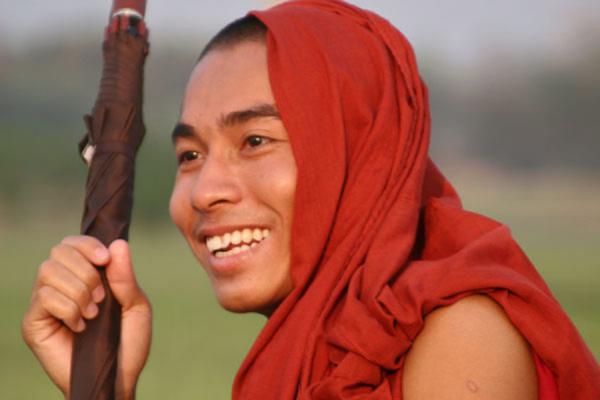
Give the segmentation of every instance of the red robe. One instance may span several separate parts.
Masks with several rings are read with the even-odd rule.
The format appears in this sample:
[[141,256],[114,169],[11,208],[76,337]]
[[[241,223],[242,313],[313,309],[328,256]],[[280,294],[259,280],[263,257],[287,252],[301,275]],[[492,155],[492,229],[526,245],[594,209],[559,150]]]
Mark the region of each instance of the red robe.
[[292,237],[292,275],[296,287],[272,315],[239,370],[233,389],[234,399],[402,399],[402,364],[428,313],[474,293],[486,294],[498,303],[532,347],[546,398],[552,398],[552,385],[556,382],[561,399],[600,399],[600,372],[598,364],[534,267],[502,224],[463,209],[455,191],[428,157],[430,122],[427,90],[419,75],[413,51],[405,37],[382,17],[336,0],[302,0],[283,4],[263,12],[252,13],[267,25],[268,66],[272,89],[291,142],[298,170]]

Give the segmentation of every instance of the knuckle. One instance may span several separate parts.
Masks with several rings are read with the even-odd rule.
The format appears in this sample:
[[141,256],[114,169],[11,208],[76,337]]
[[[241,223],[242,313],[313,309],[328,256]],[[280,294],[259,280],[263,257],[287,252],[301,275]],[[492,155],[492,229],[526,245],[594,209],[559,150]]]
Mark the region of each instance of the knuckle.
[[52,282],[56,281],[55,277],[59,274],[59,269],[61,264],[53,260],[49,259],[42,262],[38,270],[36,281],[36,285],[52,285]]
[[53,259],[57,260],[60,259],[65,249],[65,245],[61,243],[62,244],[58,244],[52,247],[50,253],[50,258]]
[[89,302],[90,296],[88,291],[87,288],[83,285],[79,286],[79,284],[73,291],[73,300],[77,303],[81,305],[85,305]]
[[100,281],[99,273],[95,269],[87,259],[87,262],[83,261],[72,266],[73,272],[75,272],[77,276],[83,285],[87,287],[92,287],[97,285]]
[[74,324],[78,322],[81,317],[80,309],[76,305],[72,303],[69,303],[65,305],[65,312],[63,320],[66,322]]
[[53,265],[52,261],[50,260],[44,260],[40,265],[39,270],[38,268],[37,280],[42,282],[46,280],[48,276],[51,272]]
[[99,247],[104,247],[102,243],[96,238],[91,236],[83,235],[76,235],[68,236],[63,239],[62,244],[70,247],[74,250],[81,254],[84,258],[89,259],[94,256],[92,254],[93,250]]
[[58,301],[53,307],[52,313],[56,319],[61,319],[66,322],[70,321],[79,317],[79,308],[76,304],[71,301]]
[[68,235],[62,239],[61,244],[66,245],[72,245],[78,242],[80,237],[75,235]]
[[85,235],[86,236],[81,236],[86,243],[91,247],[94,247],[103,246],[102,242],[98,239],[96,237]]
[[31,336],[29,333],[30,329],[29,325],[29,315],[27,312],[21,321],[20,330],[21,335],[26,344],[31,347]]
[[62,242],[63,244],[70,245],[76,247],[89,247],[95,244],[95,242],[98,240],[91,236],[81,235],[69,235],[64,238]]
[[88,266],[82,270],[82,278],[86,284],[87,285],[91,287],[95,287],[96,286],[100,283],[100,276],[97,270],[92,266]]
[[34,298],[35,300],[33,301],[38,301],[43,304],[47,303],[52,297],[52,291],[50,287],[48,286],[41,286],[37,291],[37,293]]

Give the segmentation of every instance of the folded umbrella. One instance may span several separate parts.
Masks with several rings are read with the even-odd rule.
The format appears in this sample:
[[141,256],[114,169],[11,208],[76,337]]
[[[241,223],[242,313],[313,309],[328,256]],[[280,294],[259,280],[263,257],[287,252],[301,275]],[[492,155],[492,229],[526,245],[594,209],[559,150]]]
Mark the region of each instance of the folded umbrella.
[[[148,52],[148,33],[144,22],[145,0],[114,0],[103,44],[103,70],[98,95],[91,114],[84,117],[88,132],[79,144],[81,154],[89,168],[81,230],[82,234],[96,237],[107,246],[116,239],[127,239],[133,200],[134,161],[145,132],[142,114],[143,65]],[[107,296],[99,306],[98,316],[87,323],[87,329],[75,337],[72,360],[70,399],[113,399],[115,395],[115,386],[120,329],[120,307],[109,289],[104,268],[98,267]]]

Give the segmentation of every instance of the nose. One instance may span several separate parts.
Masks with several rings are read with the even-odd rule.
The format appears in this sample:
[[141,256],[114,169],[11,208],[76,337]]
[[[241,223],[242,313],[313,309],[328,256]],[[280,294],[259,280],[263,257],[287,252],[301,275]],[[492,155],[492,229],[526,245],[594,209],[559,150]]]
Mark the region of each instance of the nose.
[[242,196],[240,180],[235,167],[232,162],[225,157],[215,156],[208,156],[195,178],[194,185],[191,192],[191,203],[194,208],[203,213],[209,213],[224,209],[239,202]]

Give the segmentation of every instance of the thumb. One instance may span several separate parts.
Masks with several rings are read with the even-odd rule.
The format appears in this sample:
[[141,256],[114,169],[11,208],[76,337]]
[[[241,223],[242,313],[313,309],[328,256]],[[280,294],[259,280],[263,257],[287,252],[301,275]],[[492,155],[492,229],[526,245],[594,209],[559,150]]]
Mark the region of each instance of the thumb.
[[110,255],[110,261],[106,268],[106,274],[111,289],[117,301],[120,303],[124,310],[131,308],[141,301],[145,301],[145,296],[139,287],[136,280],[131,259],[129,245],[125,240],[119,239],[111,243],[108,248]]

